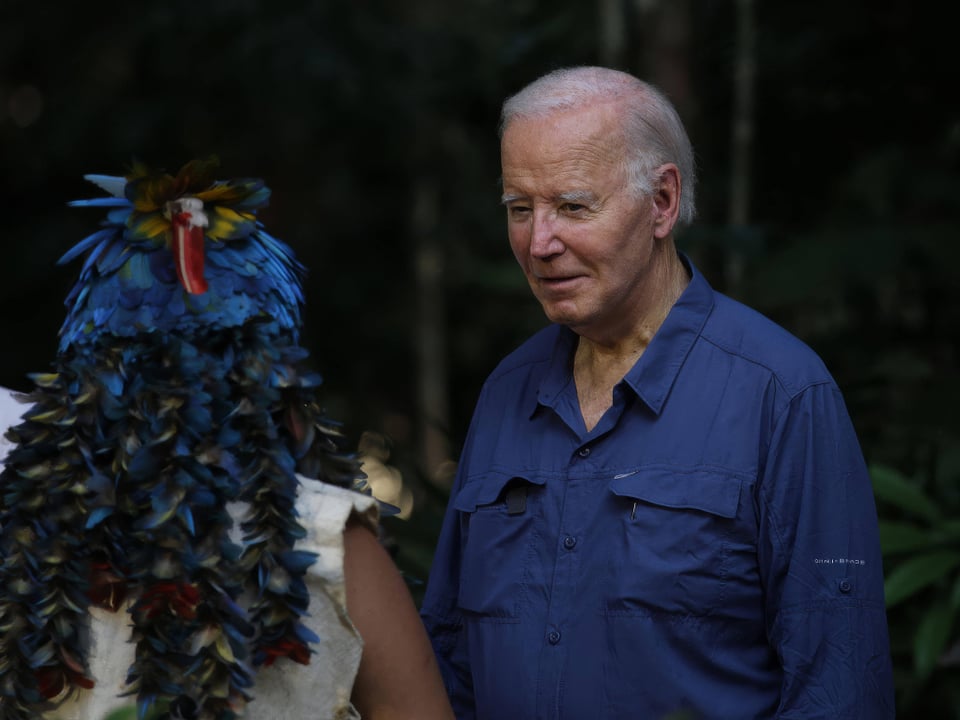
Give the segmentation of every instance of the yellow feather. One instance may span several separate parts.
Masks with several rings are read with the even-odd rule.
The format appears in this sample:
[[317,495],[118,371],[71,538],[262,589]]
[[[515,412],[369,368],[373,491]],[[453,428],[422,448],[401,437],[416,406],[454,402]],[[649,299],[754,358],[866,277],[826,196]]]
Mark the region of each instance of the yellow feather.
[[141,240],[148,239],[154,239],[168,232],[170,228],[170,223],[159,212],[155,213],[143,214],[136,214],[132,215],[128,224],[133,239]]
[[209,214],[210,225],[207,234],[211,239],[224,240],[247,234],[238,232],[238,228],[245,224],[253,224],[255,215],[248,213],[242,213],[226,207],[215,206]]

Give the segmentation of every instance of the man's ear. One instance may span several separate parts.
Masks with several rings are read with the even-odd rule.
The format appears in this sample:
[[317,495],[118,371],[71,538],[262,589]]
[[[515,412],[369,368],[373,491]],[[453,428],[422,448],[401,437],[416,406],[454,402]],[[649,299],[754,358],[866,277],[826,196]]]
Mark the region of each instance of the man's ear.
[[653,195],[654,205],[654,236],[659,239],[667,238],[671,233],[679,215],[679,206],[682,188],[682,183],[679,169],[672,163],[668,163],[656,169],[659,183]]

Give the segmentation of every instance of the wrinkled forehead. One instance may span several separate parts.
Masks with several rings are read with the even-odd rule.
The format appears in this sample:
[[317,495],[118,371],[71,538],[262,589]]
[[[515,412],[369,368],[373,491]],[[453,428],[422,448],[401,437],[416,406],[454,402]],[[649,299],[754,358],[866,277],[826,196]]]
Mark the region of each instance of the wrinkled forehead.
[[605,103],[595,106],[562,109],[541,115],[517,117],[505,129],[501,142],[501,166],[505,175],[518,168],[559,163],[586,161],[608,165],[617,164],[624,159],[627,149],[622,120],[615,104]]
[[573,107],[555,109],[549,112],[514,117],[505,127],[501,141],[502,152],[515,143],[545,146],[551,144],[576,144],[580,143],[622,145],[625,140],[624,125],[621,104],[614,102],[604,102],[594,105],[581,105]]
[[543,117],[518,119],[504,134],[501,147],[502,188],[505,196],[533,196],[552,197],[580,190],[598,192],[607,187],[621,184],[624,179],[624,149],[623,136],[618,124],[604,112],[576,113],[562,112]]

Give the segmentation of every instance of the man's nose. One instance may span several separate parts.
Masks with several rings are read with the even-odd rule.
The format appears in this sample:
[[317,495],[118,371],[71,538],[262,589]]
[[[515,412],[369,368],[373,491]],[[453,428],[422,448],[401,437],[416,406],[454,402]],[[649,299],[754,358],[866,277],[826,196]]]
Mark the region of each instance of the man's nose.
[[558,229],[556,213],[551,209],[535,209],[533,213],[533,222],[530,253],[536,257],[546,257],[558,254],[562,251],[564,246],[557,233]]

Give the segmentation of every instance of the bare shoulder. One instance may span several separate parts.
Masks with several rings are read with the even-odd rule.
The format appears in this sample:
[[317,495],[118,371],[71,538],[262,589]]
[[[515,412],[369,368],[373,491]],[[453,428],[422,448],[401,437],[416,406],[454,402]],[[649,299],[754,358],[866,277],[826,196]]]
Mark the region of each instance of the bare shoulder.
[[346,585],[348,613],[363,639],[364,649],[353,693],[353,702],[364,718],[371,720],[452,720],[453,716],[430,644],[404,580],[388,554],[372,531],[362,523],[350,522],[344,532]]

